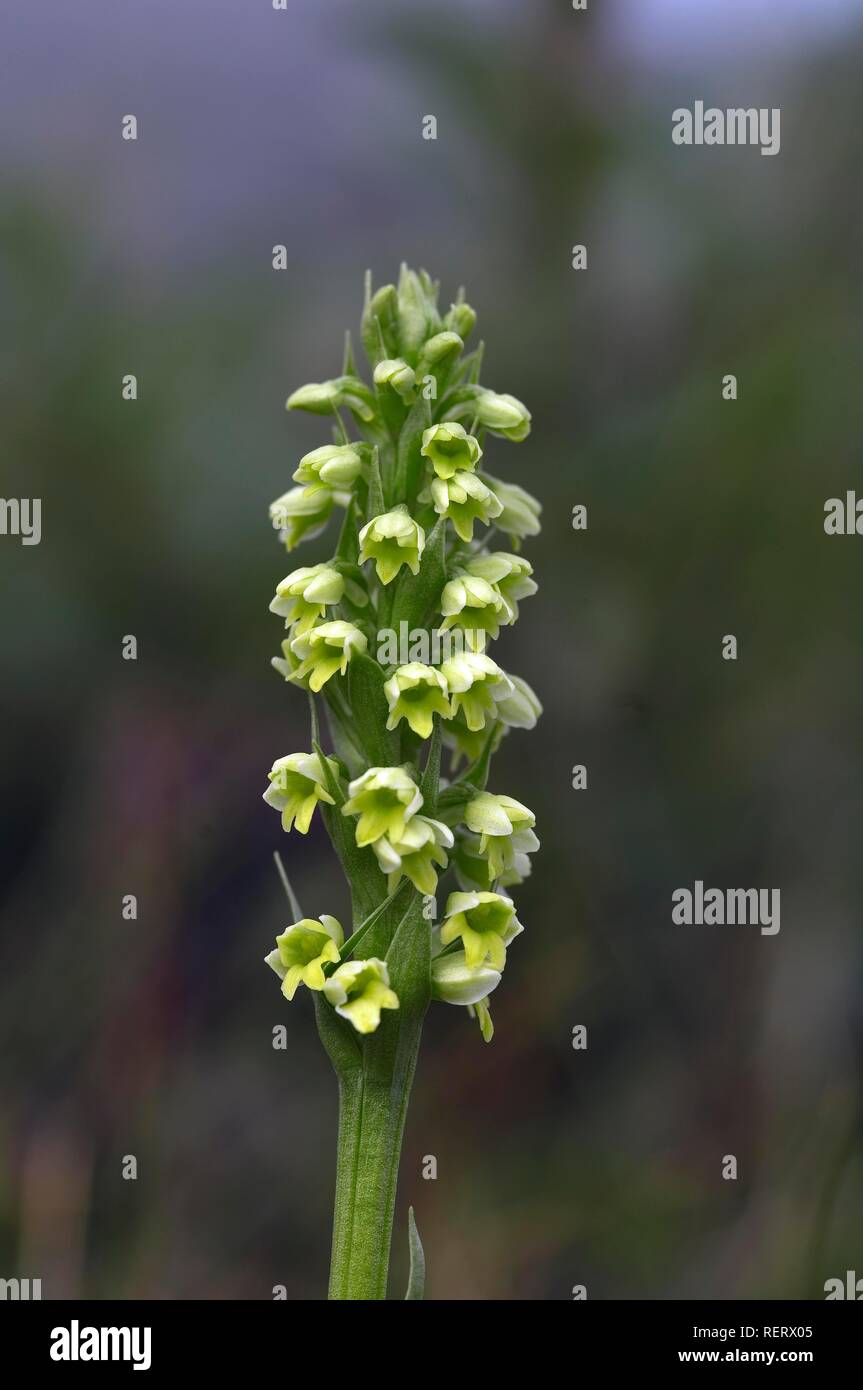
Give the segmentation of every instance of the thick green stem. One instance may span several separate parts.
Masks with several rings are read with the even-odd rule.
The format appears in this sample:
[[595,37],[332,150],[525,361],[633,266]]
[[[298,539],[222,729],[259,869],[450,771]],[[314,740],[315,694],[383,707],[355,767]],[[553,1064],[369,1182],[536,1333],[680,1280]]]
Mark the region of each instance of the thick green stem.
[[[366,1058],[363,1067],[339,1082],[340,1107],[332,1259],[329,1294],[331,1300],[380,1300],[385,1299],[398,1172],[410,1087],[405,1079],[396,1084],[388,1066],[374,1058]],[[411,1078],[420,1039],[417,1031]]]
[[[391,980],[401,1002],[398,1010],[386,1011],[376,1032],[361,1038],[322,1001],[317,1000],[318,1026],[339,1078],[339,1125],[332,1258],[329,1297],[335,1300],[385,1300],[397,1180],[406,1115],[415,1072],[423,1021],[429,1000],[431,931],[423,912],[423,897],[415,893],[385,952]],[[364,939],[359,953],[366,955]]]

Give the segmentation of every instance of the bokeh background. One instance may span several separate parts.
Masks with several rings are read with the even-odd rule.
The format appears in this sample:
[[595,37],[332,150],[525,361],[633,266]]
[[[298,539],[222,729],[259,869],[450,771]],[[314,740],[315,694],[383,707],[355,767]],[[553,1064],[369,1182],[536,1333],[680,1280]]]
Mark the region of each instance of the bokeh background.
[[[402,1293],[409,1200],[425,1240],[431,1299],[568,1299],[577,1283],[593,1298],[820,1298],[825,1279],[863,1267],[861,850],[861,540],[823,535],[823,502],[859,485],[861,424],[860,150],[863,5],[857,0],[597,0],[581,15],[566,0],[292,1],[282,14],[264,0],[151,0],[140,6],[9,2],[2,23],[0,262],[4,324],[0,394],[3,495],[43,498],[42,545],[0,538],[1,953],[0,1276],[42,1277],[44,1297],[214,1299],[321,1297],[326,1290],[336,1093],[305,999],[286,1007],[261,959],[287,917],[271,854],[281,848],[307,911],[341,911],[345,894],[319,821],[306,841],[287,840],[260,797],[273,759],[307,744],[306,707],[268,668],[281,628],[266,606],[287,565],[265,514],[322,424],[283,413],[288,390],[338,370],[344,327],[358,324],[363,269],[392,280],[403,258],[441,278],[445,303],[464,282],[487,344],[485,381],[528,402],[535,430],[519,448],[492,441],[493,470],[541,496],[546,529],[528,550],[542,588],[495,654],[536,686],[546,710],[537,732],[509,736],[494,781],[535,808],[544,845],[519,899],[527,931],[512,952],[490,1047],[457,1010],[431,1011],[408,1124],[391,1290]],[[782,107],[782,153],[674,147],[670,111],[701,98],[709,105]],[[671,891],[694,882],[782,889],[782,932],[672,925]],[[121,401],[120,378],[138,375],[138,403]],[[738,374],[739,401],[721,401],[724,373]],[[119,138],[124,113],[139,118],[137,144]],[[573,764],[588,765],[588,791],[569,789]],[[571,531],[573,504],[588,505],[588,532]],[[724,633],[739,638],[737,664],[720,659]],[[121,896],[138,895],[138,922],[122,920]],[[308,564],[328,554],[325,538],[295,556]],[[120,659],[124,634],[138,637],[138,662]],[[271,269],[273,244],[288,246],[289,270]],[[423,115],[437,115],[438,141],[420,139]],[[588,244],[588,271],[569,266],[577,242]],[[576,1024],[588,1026],[588,1051],[570,1046]],[[736,1183],[720,1177],[726,1154],[740,1164]],[[426,1154],[438,1157],[438,1180],[421,1179]],[[128,1154],[138,1157],[138,1181],[120,1176]],[[271,1047],[276,1024],[287,1026],[288,1050]]]

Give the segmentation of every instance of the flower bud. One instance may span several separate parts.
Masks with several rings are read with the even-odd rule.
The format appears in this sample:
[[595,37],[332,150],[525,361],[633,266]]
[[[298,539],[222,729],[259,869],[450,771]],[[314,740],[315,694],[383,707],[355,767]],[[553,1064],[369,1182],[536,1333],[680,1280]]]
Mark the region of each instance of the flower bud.
[[362,458],[357,446],[353,444],[328,444],[314,450],[303,456],[293,476],[294,480],[309,487],[323,482],[334,488],[350,488],[361,472]]
[[477,438],[468,434],[461,424],[450,420],[433,426],[423,432],[421,454],[431,462],[435,473],[440,479],[449,480],[457,471],[472,472],[483,453]]
[[368,359],[373,364],[388,356],[395,356],[398,352],[398,297],[395,285],[389,284],[382,287],[367,299],[364,308],[361,326],[361,335]]
[[425,543],[424,529],[411,517],[405,504],[400,504],[394,508],[370,520],[359,533],[360,553],[360,563],[374,558],[378,578],[383,585],[389,584],[397,575],[402,565],[407,564],[414,576],[419,572],[420,562]]
[[402,358],[385,359],[378,363],[374,370],[374,382],[377,388],[388,387],[394,391],[403,399],[408,399],[413,393],[416,378],[413,370]]
[[402,264],[398,288],[398,312],[400,353],[409,360],[414,360],[425,341],[439,330],[440,322],[436,301],[437,295],[436,287],[425,272],[415,273]]
[[464,342],[470,335],[476,325],[477,317],[476,313],[471,306],[462,301],[453,304],[444,319],[444,328],[456,332]]
[[334,1007],[337,1014],[349,1021],[359,1034],[371,1034],[378,1028],[382,1009],[399,1009],[398,995],[389,987],[389,976],[386,963],[380,959],[371,957],[364,960],[350,960],[340,965],[324,983],[323,990],[325,997]]
[[508,727],[524,729],[533,729],[542,711],[542,706],[534,691],[522,677],[510,674],[509,679],[513,687],[512,691],[496,701],[497,715]]
[[501,510],[496,519],[498,529],[519,540],[539,533],[541,529],[539,519],[542,509],[541,504],[530,494],[518,485],[504,482],[486,475],[486,482],[501,504]]
[[455,332],[441,332],[428,339],[422,349],[417,366],[417,375],[420,379],[430,372],[439,374],[449,369],[465,347],[462,340]]
[[432,998],[456,1005],[465,1006],[474,1005],[489,995],[497,986],[502,978],[501,972],[487,965],[471,969],[467,964],[464,951],[458,951],[440,956],[432,962]]
[[499,394],[487,389],[481,389],[475,402],[475,413],[480,423],[492,433],[515,442],[523,440],[530,432],[531,414],[521,402],[509,394]]
[[361,420],[366,423],[372,420],[375,414],[374,398],[366,385],[358,378],[351,376],[344,376],[320,383],[311,383],[299,388],[287,399],[286,409],[301,409],[318,414],[331,414],[343,406],[349,409]]

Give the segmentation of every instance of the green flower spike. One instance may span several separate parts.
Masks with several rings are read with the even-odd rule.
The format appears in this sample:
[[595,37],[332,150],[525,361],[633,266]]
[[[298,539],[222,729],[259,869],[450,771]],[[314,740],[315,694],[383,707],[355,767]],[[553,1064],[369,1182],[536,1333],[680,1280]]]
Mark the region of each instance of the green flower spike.
[[339,962],[344,935],[341,925],[334,917],[322,913],[320,920],[304,919],[294,924],[276,938],[277,948],[265,957],[266,962],[282,980],[282,992],[288,1000],[292,1000],[300,984],[305,984],[310,990],[321,991],[325,986],[324,964]]
[[301,409],[318,414],[331,414],[343,406],[350,410],[365,424],[373,420],[375,413],[374,397],[368,387],[356,377],[344,376],[323,383],[310,383],[300,388],[289,397],[286,403],[286,409]]
[[[270,783],[262,798],[281,813],[283,829],[289,832],[293,826],[302,834],[307,833],[318,800],[331,805],[335,803],[325,787],[326,773],[317,753],[294,753],[276,761],[268,775]],[[337,765],[330,759],[325,759],[331,772],[337,776]]]
[[342,815],[355,815],[359,817],[355,831],[357,845],[362,848],[386,836],[393,845],[403,840],[407,824],[423,804],[422,794],[404,767],[372,767],[348,785],[349,796],[342,808]]
[[542,713],[542,706],[534,691],[524,679],[516,675],[510,675],[509,679],[513,687],[513,691],[497,701],[497,716],[509,727],[524,729],[533,729]]
[[462,571],[447,582],[441,594],[440,606],[444,619],[443,629],[458,627],[464,630],[468,648],[481,653],[485,648],[488,637],[497,638],[501,624],[510,624],[514,619],[511,607],[496,587],[485,580]]
[[420,562],[425,544],[425,534],[422,527],[410,517],[406,504],[400,504],[393,509],[374,518],[365,525],[359,533],[360,563],[374,559],[379,582],[387,586],[397,575],[402,565],[407,564],[414,576],[419,572]]
[[443,480],[449,480],[457,471],[472,472],[482,455],[482,450],[476,438],[468,434],[462,425],[452,421],[436,424],[423,432],[421,454],[430,461],[436,475]]
[[324,563],[315,566],[300,568],[288,575],[278,584],[275,596],[269,606],[271,612],[285,618],[286,626],[294,624],[294,636],[302,635],[310,629],[325,611],[326,606],[339,603],[345,591],[344,578],[331,566]]
[[530,854],[540,847],[533,829],[535,817],[528,807],[508,796],[481,792],[467,804],[464,815],[465,823],[470,830],[480,835],[480,852],[488,856],[490,878],[495,880],[513,866],[516,854]]
[[515,622],[519,615],[519,601],[536,593],[538,587],[532,577],[533,570],[527,559],[507,552],[494,552],[486,555],[480,554],[470,559],[463,567],[470,576],[480,578],[493,585],[508,605],[511,614],[509,622]]
[[399,667],[383,687],[390,710],[386,728],[393,731],[402,719],[406,719],[411,729],[422,739],[430,738],[433,728],[433,720],[436,712],[446,719],[451,717],[451,709],[446,678],[435,668],[416,661]]
[[289,490],[270,505],[269,511],[273,526],[280,532],[280,538],[290,553],[300,541],[311,539],[318,535],[325,529],[333,510],[336,498],[330,488],[324,485],[313,487],[298,486]]
[[314,487],[322,483],[339,490],[349,489],[360,475],[362,468],[361,446],[329,444],[318,448],[303,456],[293,476],[295,481],[308,487]]
[[385,359],[376,365],[373,376],[374,382],[377,387],[388,387],[404,400],[412,397],[416,380],[414,370],[402,359],[396,359]]
[[461,712],[468,729],[475,733],[485,728],[486,714],[493,715],[496,709],[496,701],[512,692],[512,684],[501,668],[490,658],[482,653],[465,652],[442,663],[439,669],[446,680],[448,689],[452,698],[453,717]]
[[390,892],[394,890],[402,876],[406,876],[418,891],[433,896],[437,887],[437,874],[434,865],[446,870],[448,862],[446,851],[454,846],[453,832],[444,823],[418,814],[409,821],[400,840],[394,844],[387,836],[375,841],[372,847],[382,870],[389,875],[388,887]]
[[531,416],[526,407],[512,395],[496,393],[490,390],[481,390],[475,404],[475,413],[479,423],[492,433],[515,442],[523,441],[530,432]]
[[441,943],[445,946],[458,939],[462,941],[467,967],[472,970],[479,969],[488,959],[495,970],[503,971],[506,961],[506,946],[524,929],[515,914],[515,909],[511,900],[497,893],[490,892],[456,893],[449,895],[440,936]]
[[[482,479],[472,473],[461,470],[446,480],[436,476],[432,479],[428,492],[438,515],[447,517],[452,523],[460,539],[466,543],[472,540],[475,520],[487,524],[502,513],[502,504]],[[426,493],[420,493],[421,499],[425,497]]]
[[368,644],[365,634],[353,624],[343,620],[335,620],[320,624],[291,640],[291,651],[301,660],[293,678],[299,682],[308,677],[310,689],[317,694],[337,671],[344,676],[350,660],[355,652],[365,653]]
[[324,995],[340,1016],[348,1020],[359,1034],[375,1033],[380,1023],[381,1009],[399,1009],[398,995],[389,987],[389,977],[386,962],[371,956],[365,960],[350,960],[339,966],[325,982],[323,988]]
[[501,510],[496,519],[496,525],[499,530],[512,537],[516,550],[521,539],[539,534],[541,527],[539,519],[541,512],[541,504],[524,489],[515,484],[505,483],[486,475],[486,482],[501,504]]

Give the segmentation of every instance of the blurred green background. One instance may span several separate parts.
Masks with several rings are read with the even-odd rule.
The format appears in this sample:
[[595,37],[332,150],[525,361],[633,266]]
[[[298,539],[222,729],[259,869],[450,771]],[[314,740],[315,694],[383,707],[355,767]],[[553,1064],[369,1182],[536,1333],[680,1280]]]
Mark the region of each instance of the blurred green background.
[[[430,1013],[405,1144],[391,1289],[401,1296],[409,1200],[425,1240],[431,1299],[567,1299],[583,1283],[590,1298],[822,1298],[824,1280],[863,1267],[861,734],[860,539],[824,536],[823,502],[858,485],[861,429],[861,3],[598,3],[576,15],[567,0],[436,4],[294,0],[284,14],[243,2],[28,7],[14,0],[5,19],[1,223],[3,495],[43,498],[42,544],[1,537],[0,1276],[42,1277],[44,1297],[214,1299],[324,1296],[328,1257],[337,1096],[305,999],[286,1006],[262,960],[288,918],[271,857],[280,848],[307,912],[344,910],[346,896],[319,820],[306,841],[285,837],[261,796],[272,760],[307,745],[306,704],[269,670],[281,628],[266,606],[284,572],[329,554],[327,536],[285,560],[266,518],[301,454],[327,438],[319,420],[284,415],[288,390],[339,370],[343,328],[358,326],[363,269],[392,280],[403,258],[441,278],[445,304],[464,282],[487,344],[485,383],[528,402],[535,428],[522,446],[491,441],[488,467],[542,498],[545,530],[527,549],[541,587],[494,655],[537,687],[546,712],[535,734],[512,733],[496,761],[495,784],[535,809],[543,847],[518,898],[526,932],[513,949],[488,1048],[459,1010]],[[694,103],[782,108],[782,152],[673,147],[670,111]],[[780,887],[782,931],[673,926],[670,893],[698,878],[719,887]],[[120,140],[123,114],[138,115],[138,143]],[[139,401],[121,400],[121,376],[138,375]],[[588,791],[570,790],[573,764],[588,765]],[[720,659],[724,633],[738,636],[737,664]],[[570,529],[573,504],[588,506],[588,531]],[[726,372],[738,374],[739,400],[720,399]],[[122,920],[121,897],[138,895],[138,922]],[[271,270],[273,244],[288,246],[288,271]],[[138,637],[138,662],[120,659],[124,634]],[[571,246],[584,242],[588,271],[571,270]],[[437,115],[438,140],[421,140],[423,115]],[[725,1154],[737,1155],[739,1180],[721,1180]],[[588,1050],[572,1050],[575,1025],[588,1026]],[[138,1181],[121,1179],[128,1154],[138,1157]],[[438,1157],[437,1181],[420,1176],[427,1154]]]

